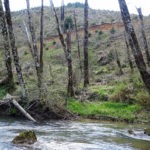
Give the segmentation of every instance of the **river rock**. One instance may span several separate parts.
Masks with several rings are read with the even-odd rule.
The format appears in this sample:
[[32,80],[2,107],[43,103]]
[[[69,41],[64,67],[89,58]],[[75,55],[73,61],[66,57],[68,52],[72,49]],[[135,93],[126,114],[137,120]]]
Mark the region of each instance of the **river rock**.
[[26,132],[21,132],[19,135],[14,138],[12,142],[14,143],[12,144],[34,144],[37,140],[37,139],[36,135],[34,131],[24,131]]
[[135,134],[133,130],[128,130],[128,133],[132,135],[136,135]]
[[150,128],[148,128],[144,130],[144,134],[148,135],[149,137],[150,135]]

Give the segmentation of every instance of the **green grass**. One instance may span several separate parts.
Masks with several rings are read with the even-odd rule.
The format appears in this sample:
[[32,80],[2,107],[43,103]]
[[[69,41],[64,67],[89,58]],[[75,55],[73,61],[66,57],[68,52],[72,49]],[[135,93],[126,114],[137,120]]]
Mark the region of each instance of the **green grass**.
[[137,105],[130,105],[122,103],[115,103],[110,101],[108,102],[98,102],[92,103],[85,101],[87,102],[82,102],[84,103],[75,100],[71,100],[68,102],[68,106],[69,110],[75,113],[84,117],[95,116],[111,117],[117,119],[121,121],[123,120],[127,120],[132,122],[136,117],[136,114],[140,112],[142,108],[141,106]]

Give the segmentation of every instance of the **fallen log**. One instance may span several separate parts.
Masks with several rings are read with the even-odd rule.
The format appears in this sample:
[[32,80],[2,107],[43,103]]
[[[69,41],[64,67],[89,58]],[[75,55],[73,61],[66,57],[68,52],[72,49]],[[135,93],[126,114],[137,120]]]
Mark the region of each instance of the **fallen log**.
[[[33,122],[37,122],[29,113],[25,111],[25,110],[14,98],[14,97],[8,94],[7,94],[5,98],[4,98],[2,102],[1,100],[1,104],[0,105],[4,104],[9,103],[11,102],[24,116],[28,119]],[[8,100],[6,101],[4,101],[4,100]]]

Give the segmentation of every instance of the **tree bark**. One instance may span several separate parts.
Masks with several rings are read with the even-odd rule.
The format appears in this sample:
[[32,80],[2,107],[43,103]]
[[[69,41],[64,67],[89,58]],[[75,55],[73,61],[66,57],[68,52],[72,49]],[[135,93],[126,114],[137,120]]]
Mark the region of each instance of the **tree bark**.
[[128,35],[129,43],[133,52],[133,53],[135,60],[137,66],[143,81],[149,93],[150,93],[150,75],[147,70],[146,65],[144,61],[140,46],[139,45],[135,32],[133,26],[131,22],[131,20],[127,5],[125,0],[118,0],[120,7],[122,18],[122,19],[124,23],[125,29]]
[[89,66],[88,57],[88,0],[85,0],[84,15],[84,87],[88,87],[87,86],[89,83],[89,68],[88,64]]
[[150,57],[148,45],[145,32],[144,27],[145,29],[144,25],[143,16],[141,8],[137,8],[137,12],[138,12],[141,26],[141,30],[143,42],[146,56],[148,66],[150,66]]
[[73,81],[73,71],[72,64],[71,49],[71,33],[69,28],[67,31],[67,36],[66,40],[67,44],[67,54],[68,68],[68,95],[69,97],[73,97],[74,96]]
[[32,18],[30,11],[30,5],[29,0],[26,0],[27,6],[28,19],[29,27],[32,39],[33,51],[34,58],[36,71],[37,73],[38,83],[38,87],[40,91],[39,95],[40,94],[41,96],[41,83],[42,85],[41,77],[40,64],[39,63],[38,52],[36,40],[35,32],[33,23]]
[[24,99],[27,95],[26,94],[26,89],[22,73],[22,70],[19,62],[19,58],[17,48],[16,46],[14,33],[12,24],[11,15],[9,3],[9,0],[4,0],[4,4],[6,13],[6,17],[8,29],[9,34],[10,44],[12,49],[12,53],[14,60],[14,61],[16,68],[17,73],[19,82],[22,89],[22,95]]
[[32,48],[29,34],[25,21],[23,21],[25,32],[26,36],[29,49],[30,52],[33,58],[34,58],[33,52]]
[[133,63],[131,59],[130,49],[129,46],[128,41],[126,35],[126,33],[124,34],[126,47],[127,53],[128,61],[131,71],[132,74],[134,71]]
[[61,28],[57,14],[52,0],[50,0],[51,7],[55,18],[56,20],[57,29],[60,41],[62,45],[64,52],[66,60],[68,64],[68,88],[67,93],[68,91],[68,96],[74,96],[73,83],[73,70],[72,65],[71,50],[71,38],[70,31],[67,32],[67,43],[65,42],[63,34]]
[[40,70],[42,75],[43,71],[43,23],[44,17],[43,19],[44,13],[44,5],[43,7],[44,0],[41,0],[41,23],[40,36]]
[[13,82],[13,77],[12,66],[12,62],[10,53],[9,38],[7,27],[6,22],[6,20],[3,8],[2,1],[0,0],[0,26],[2,30],[3,40],[5,52],[5,63],[7,70],[7,76],[8,74],[7,83],[8,83],[12,84]]
[[79,38],[77,25],[76,14],[74,10],[74,21],[75,25],[76,39],[78,51],[79,64],[81,73],[82,75],[82,64],[81,59],[80,46]]
[[61,11],[61,24],[63,25],[64,24],[65,14],[64,9],[65,11],[64,6],[64,0],[62,0]]
[[52,9],[52,11],[56,20],[57,29],[60,41],[63,47],[64,53],[67,61],[67,54],[66,45],[63,34],[61,28],[58,17],[56,11],[56,9],[55,8],[52,0],[50,0],[50,4]]
[[117,50],[115,48],[115,52],[116,60],[120,73],[120,75],[123,75],[123,72],[121,64]]

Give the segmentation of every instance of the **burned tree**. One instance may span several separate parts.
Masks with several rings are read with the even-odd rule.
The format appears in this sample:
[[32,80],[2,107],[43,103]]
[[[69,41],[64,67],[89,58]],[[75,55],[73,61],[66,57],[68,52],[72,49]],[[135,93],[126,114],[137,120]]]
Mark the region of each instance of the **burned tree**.
[[77,45],[78,51],[79,64],[81,73],[82,75],[82,64],[81,59],[80,46],[79,38],[77,25],[76,14],[74,10],[74,22],[75,26],[76,38]]
[[72,64],[71,49],[71,34],[70,27],[67,31],[67,36],[66,40],[67,46],[67,53],[68,67],[68,96],[74,97],[72,96],[74,96],[73,83],[73,73]]
[[123,72],[120,60],[117,50],[115,48],[115,56],[117,64],[119,69],[120,75],[123,75]]
[[68,91],[68,96],[74,97],[72,96],[74,96],[73,83],[73,69],[72,65],[71,50],[71,40],[70,25],[69,28],[67,30],[67,37],[66,42],[65,42],[63,34],[61,28],[57,14],[52,0],[50,0],[50,3],[52,10],[53,13],[56,21],[57,29],[60,41],[62,45],[64,52],[66,60],[68,64],[68,88],[67,93]]
[[22,89],[22,96],[24,99],[27,95],[26,94],[26,90],[24,80],[23,78],[21,66],[20,66],[18,53],[15,41],[15,38],[12,24],[11,15],[9,3],[9,0],[4,0],[4,4],[6,13],[6,17],[8,29],[10,42],[11,47],[12,51],[12,53],[14,60],[15,65],[18,77],[19,82]]
[[125,42],[126,46],[127,54],[128,61],[131,71],[132,74],[134,70],[132,59],[131,61],[131,58],[130,49],[127,37],[126,38],[126,33],[124,33]]
[[26,36],[29,49],[30,52],[33,58],[34,58],[33,53],[33,52],[32,48],[29,34],[25,21],[23,21],[24,27],[25,32]]
[[38,86],[40,91],[39,95],[40,93],[40,98],[41,96],[41,83],[42,85],[41,77],[40,62],[39,64],[38,52],[36,40],[35,32],[33,23],[31,14],[30,9],[30,5],[29,0],[26,0],[27,6],[28,20],[29,27],[31,35],[32,41],[33,52],[35,64],[35,66],[37,74],[38,82]]
[[140,46],[139,45],[135,32],[133,26],[131,22],[131,20],[127,5],[125,0],[118,0],[120,7],[122,19],[124,23],[125,29],[127,33],[129,41],[129,43],[133,52],[133,53],[135,60],[137,66],[143,81],[149,93],[150,93],[150,75],[147,70],[146,65],[144,61]]
[[2,4],[2,1],[0,0],[0,26],[2,30],[3,39],[5,51],[5,64],[7,69],[7,73],[8,77],[6,78],[0,83],[1,85],[5,84],[9,83],[7,84],[12,84],[13,82],[13,76],[12,67],[11,63],[12,63],[10,52],[9,39],[8,31],[7,29],[6,20]]
[[138,12],[141,26],[141,30],[143,42],[146,56],[148,66],[149,65],[150,67],[150,57],[148,45],[145,32],[144,27],[145,29],[144,25],[143,16],[141,8],[137,8],[137,12]]
[[83,43],[84,47],[84,87],[86,87],[89,83],[89,68],[88,64],[89,66],[88,59],[88,0],[85,0],[84,13],[84,45]]
[[44,8],[43,4],[44,0],[41,0],[41,23],[40,36],[40,70],[42,75],[43,69],[43,22],[44,18],[43,20],[44,12]]
[[65,11],[64,6],[64,0],[62,0],[61,9],[61,24],[63,25],[64,24],[65,14],[64,9]]

